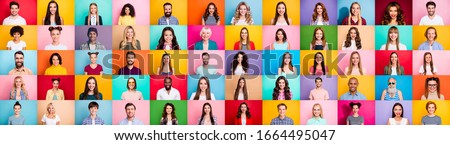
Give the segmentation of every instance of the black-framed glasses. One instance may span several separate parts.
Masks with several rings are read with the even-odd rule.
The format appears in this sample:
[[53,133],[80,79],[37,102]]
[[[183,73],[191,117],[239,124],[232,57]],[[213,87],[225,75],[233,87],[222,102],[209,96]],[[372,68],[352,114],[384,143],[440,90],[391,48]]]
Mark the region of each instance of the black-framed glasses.
[[393,82],[389,82],[388,85],[395,85],[397,83]]

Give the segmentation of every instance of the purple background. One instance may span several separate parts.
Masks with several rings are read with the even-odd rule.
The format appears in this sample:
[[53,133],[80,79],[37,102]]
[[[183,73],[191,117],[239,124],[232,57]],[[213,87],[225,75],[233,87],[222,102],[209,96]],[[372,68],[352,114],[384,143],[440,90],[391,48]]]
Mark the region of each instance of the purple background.
[[[302,92],[300,98],[300,100],[309,100],[309,94],[311,90],[315,88],[315,80],[316,76],[304,76],[302,75],[300,79],[300,92]],[[329,76],[322,76],[322,87],[328,91],[329,95],[329,100],[337,100],[337,85],[336,87],[337,81],[337,76],[327,77]]]
[[403,117],[407,118],[410,124],[412,123],[412,102],[410,101],[376,101],[375,104],[376,104],[375,109],[376,107],[376,118],[375,116],[376,121],[376,125],[386,125],[389,117],[390,119],[392,116],[392,108],[394,104],[398,102],[402,104],[403,108]]
[[[247,51],[242,51],[247,55],[248,59],[249,67],[247,74],[250,75],[261,75],[262,67],[262,51],[257,51],[245,50]],[[231,75],[231,64],[233,60],[234,55],[238,53],[240,51],[226,51],[225,56],[225,61],[226,59],[225,66],[225,71],[226,75]],[[258,68],[255,68],[256,67]]]
[[[98,41],[105,46],[106,50],[111,50],[112,46],[112,30],[111,26],[92,26],[95,27],[97,30],[97,41]],[[75,50],[81,50],[79,49],[81,45],[81,44],[86,43],[89,39],[87,35],[87,32],[90,26],[76,26],[75,29]]]
[[321,2],[325,5],[329,17],[329,21],[330,25],[337,25],[337,0],[301,0],[301,17],[300,15],[301,21],[301,25],[310,25],[310,21],[315,7],[314,7],[316,3]]

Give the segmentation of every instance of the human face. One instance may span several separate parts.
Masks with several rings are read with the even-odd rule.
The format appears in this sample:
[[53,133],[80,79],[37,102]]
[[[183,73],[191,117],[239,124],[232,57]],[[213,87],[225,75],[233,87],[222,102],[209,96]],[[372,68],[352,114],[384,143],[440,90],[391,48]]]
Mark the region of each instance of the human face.
[[94,91],[94,90],[96,86],[96,81],[94,79],[90,79],[89,81],[88,79],[88,88],[90,91]]
[[396,88],[396,80],[392,79],[389,79],[388,83],[388,87],[391,88]]
[[206,80],[205,79],[201,79],[200,82],[200,86],[199,84],[200,89],[202,92],[206,92],[207,88],[208,90],[208,85]]
[[163,63],[165,64],[169,64],[170,60],[170,57],[167,55],[163,57]]
[[16,88],[21,88],[23,84],[22,79],[18,78],[16,79],[15,80],[15,84]]
[[167,114],[171,114],[173,112],[173,108],[169,105],[167,105],[165,109],[165,110]]
[[23,66],[24,56],[21,54],[16,54],[15,57],[15,62],[16,68],[19,68]]
[[239,13],[241,16],[245,16],[248,12],[247,6],[245,5],[240,5],[239,8]]
[[127,56],[127,64],[129,65],[133,65],[135,60],[135,56],[130,54],[128,55]]
[[208,11],[211,16],[214,12],[215,10],[215,9],[214,5],[209,5],[208,7]]
[[322,85],[322,81],[320,80],[316,80],[315,83],[317,88],[320,88]]
[[425,56],[425,59],[426,63],[430,63],[432,59],[432,56],[428,54]]
[[359,112],[359,107],[357,105],[353,105],[352,107],[352,111],[355,115],[356,114]]
[[392,64],[397,64],[398,60],[398,58],[397,54],[392,54],[390,58]]
[[248,35],[248,31],[245,29],[244,28],[241,32],[241,37],[243,40],[247,40]]
[[284,64],[289,64],[291,62],[291,58],[290,54],[286,54],[283,60]]
[[172,7],[170,5],[166,5],[165,7],[164,5],[164,12],[166,17],[170,17],[172,13]]
[[435,29],[428,29],[427,34],[427,39],[430,41],[434,41],[436,36],[436,32]]
[[17,16],[18,15],[19,9],[17,5],[12,5],[10,8],[11,17],[12,16]]
[[354,29],[350,30],[350,34],[351,40],[355,40],[357,35],[356,31],[357,30]]
[[323,11],[323,7],[320,5],[319,4],[316,8],[316,12],[320,15],[322,15]]
[[207,105],[205,105],[204,108],[203,108],[205,113],[209,115],[211,112],[211,106]]
[[393,110],[396,117],[401,117],[402,111],[403,111],[401,106],[398,105],[394,107],[394,110]]
[[134,37],[134,30],[130,28],[129,28],[126,33],[126,38],[130,40]]
[[59,85],[59,81],[55,80],[56,81],[53,81],[52,85],[54,89],[58,89]]
[[129,7],[125,7],[125,13],[126,15],[130,15],[130,8]]
[[391,41],[396,41],[398,37],[398,32],[392,31],[394,32],[390,32],[389,35],[389,37]]
[[126,113],[128,118],[134,118],[135,116],[135,110],[134,106],[130,105],[132,106],[127,106],[126,109]]
[[53,42],[59,42],[60,38],[60,36],[61,32],[59,31],[60,30],[54,29],[49,33],[51,33],[51,37]]
[[392,19],[396,19],[398,14],[398,10],[396,6],[391,6],[389,9],[389,14],[391,18]]
[[57,56],[53,56],[52,59],[52,63],[54,66],[58,66],[60,62],[59,58]]
[[203,55],[202,57],[203,65],[208,65],[209,63],[209,59],[210,59],[208,55]]
[[323,56],[321,54],[317,54],[315,58],[315,60],[318,64],[322,63],[323,59]]
[[97,34],[96,32],[92,31],[88,33],[90,34],[88,36],[90,41],[92,42],[96,42]]
[[93,5],[91,5],[90,8],[90,13],[93,14],[97,14],[97,6]]
[[16,115],[20,115],[21,107],[19,105],[15,105],[14,108],[14,114]]
[[278,40],[282,41],[284,37],[284,36],[282,32],[283,31],[279,31],[278,30],[277,35]]
[[351,61],[353,65],[358,66],[360,61],[359,55],[356,53],[351,56]]
[[165,79],[164,81],[164,85],[166,90],[170,90],[172,85],[172,83],[171,79]]
[[280,116],[284,117],[286,114],[286,106],[281,105],[281,106],[278,107],[279,116]]
[[209,40],[210,36],[211,36],[211,32],[207,30],[205,30],[201,32],[201,35],[202,39],[206,41]]
[[435,112],[436,108],[434,104],[431,104],[427,106],[427,110],[430,115],[433,115]]
[[170,43],[171,43],[173,38],[173,34],[170,30],[166,30],[164,33],[164,38],[165,42]]
[[286,83],[284,79],[280,79],[277,84],[278,84],[278,86],[282,91],[285,87]]
[[319,105],[315,105],[313,108],[313,113],[314,117],[320,117],[320,115],[322,111]]
[[243,59],[243,55],[242,54],[238,54],[237,60],[239,64],[241,64]]
[[247,111],[247,105],[246,104],[242,104],[240,107],[241,112],[244,113]]
[[47,108],[49,109],[47,110],[49,114],[55,114],[55,109],[53,105],[51,105]]
[[21,36],[19,32],[14,32],[13,35],[14,40],[20,40],[20,38]]
[[351,7],[351,13],[356,16],[358,16],[360,13],[360,6],[357,4],[353,4]]
[[429,83],[427,84],[428,86],[428,91],[431,93],[433,93],[437,91],[437,85],[438,85],[436,81],[432,80],[427,82]]
[[285,8],[286,9],[284,4],[281,4],[277,6],[277,13],[282,16],[283,16],[285,12]]
[[57,10],[57,8],[56,3],[51,3],[49,6],[50,13],[53,15],[55,15]]
[[242,88],[245,86],[245,82],[244,79],[241,79],[239,82],[239,87]]
[[136,85],[136,84],[135,80],[131,79],[128,79],[128,80],[127,84],[129,89],[132,90],[134,90]]
[[317,40],[322,40],[323,36],[323,34],[322,30],[317,30],[315,34],[316,41]]
[[97,114],[98,108],[96,107],[91,107],[90,109],[89,107],[90,114],[94,116],[95,115]]
[[435,13],[435,6],[431,5],[428,5],[427,8],[428,16],[433,16]]
[[349,88],[349,91],[352,92],[356,92],[357,90],[357,88],[359,84],[357,80],[355,79],[351,79],[348,84]]
[[90,60],[92,64],[95,64],[97,59],[97,55],[95,54],[91,54],[90,56]]

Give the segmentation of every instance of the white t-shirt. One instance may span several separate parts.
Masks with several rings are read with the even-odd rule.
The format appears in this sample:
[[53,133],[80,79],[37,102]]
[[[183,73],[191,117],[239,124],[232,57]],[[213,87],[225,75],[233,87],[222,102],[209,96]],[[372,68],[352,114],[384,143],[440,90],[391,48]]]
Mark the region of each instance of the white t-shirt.
[[345,47],[345,43],[346,41],[345,39],[342,45],[342,50],[357,50],[356,43],[356,41],[355,40],[351,40],[351,44],[350,47]]
[[444,23],[442,17],[438,16],[440,15],[435,15],[433,19],[430,19],[428,16],[428,15],[424,16],[423,16],[420,21],[419,25],[444,25]]
[[26,20],[22,17],[18,15],[17,16],[14,20],[12,17],[13,16],[10,16],[6,17],[3,21],[3,25],[26,25]]
[[[401,43],[399,43],[399,50],[407,50],[406,45],[405,45]],[[397,50],[397,49],[396,45],[390,44],[389,45],[388,50]],[[385,50],[386,46],[385,45],[387,44],[383,44],[380,48],[380,50]]]
[[67,46],[64,45],[60,43],[59,45],[55,46],[51,44],[49,44],[45,46],[45,50],[67,50]]
[[162,88],[157,91],[157,100],[180,100],[181,98],[180,99],[180,94],[178,90],[172,87],[169,93],[169,95],[167,92],[165,88]]
[[234,71],[234,75],[241,75],[245,73],[242,66],[237,66],[235,70]]
[[54,119],[46,118],[48,117],[44,114],[41,120],[43,123],[44,121],[46,125],[56,125],[57,122],[60,122],[60,119],[58,115],[57,116],[56,114]]
[[[430,65],[426,65],[426,69],[427,69],[426,75],[433,75],[432,71],[431,73],[431,69]],[[423,73],[426,71],[423,69],[423,65],[421,65],[419,69],[419,73]],[[434,73],[438,72],[437,71],[436,67],[434,65],[433,68]]]
[[208,74],[205,75],[209,75],[216,74],[217,73],[215,68],[212,66],[208,66],[207,70],[204,70],[205,68],[204,69],[203,65],[199,65],[201,66],[198,66],[196,70],[196,74],[201,76],[205,76],[204,71],[206,71]]
[[[190,100],[194,100],[194,99],[196,92],[195,92],[191,94],[190,99]],[[206,100],[206,96],[199,96],[199,100]],[[215,97],[213,93],[211,93],[211,100],[215,100]]]
[[[254,23],[253,17],[252,19],[251,17],[250,24],[246,22],[246,19],[240,19],[233,25],[253,25]],[[232,26],[235,21],[235,18],[233,17],[231,21]]]
[[14,40],[11,40],[7,42],[7,47],[10,48],[12,49],[10,50],[23,50],[24,47],[26,47],[26,43],[24,41],[20,40],[21,41],[17,44],[12,41]]

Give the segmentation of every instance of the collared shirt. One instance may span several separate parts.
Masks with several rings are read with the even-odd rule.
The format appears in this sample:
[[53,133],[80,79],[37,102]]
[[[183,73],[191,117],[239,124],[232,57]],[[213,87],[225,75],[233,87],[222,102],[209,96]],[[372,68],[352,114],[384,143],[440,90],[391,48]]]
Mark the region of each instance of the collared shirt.
[[176,17],[172,16],[171,16],[168,18],[164,16],[162,16],[162,17],[158,19],[158,25],[179,25],[178,19]]
[[203,65],[199,65],[201,66],[198,66],[196,70],[196,74],[202,76],[209,75],[213,75],[217,73],[216,70],[217,69],[213,66],[208,65],[206,69]]
[[353,95],[349,92],[344,93],[341,97],[340,95],[340,100],[366,100],[366,97],[362,94],[360,92],[356,92],[355,95]]
[[317,119],[314,117],[312,118],[307,121],[307,125],[327,125],[327,121],[324,119],[320,117]]
[[[95,45],[95,49],[93,50],[106,50],[105,46],[104,45],[97,41],[93,44]],[[84,42],[80,47],[80,50],[91,50],[89,44],[90,46],[90,42],[88,40],[85,44]]]
[[18,17],[14,18],[11,16],[6,17],[3,21],[3,25],[26,25],[26,20],[22,17],[18,15],[16,16]]
[[[97,116],[93,121],[92,118],[89,116],[83,120],[82,125],[102,125],[106,124],[104,122],[104,120]],[[95,124],[92,123],[94,122]]]
[[285,117],[284,119],[281,119],[279,116],[273,119],[272,120],[270,124],[271,125],[294,125],[293,120],[290,118],[286,116]]
[[96,15],[91,15],[91,19],[90,17],[91,20],[90,21],[91,25],[96,25],[97,21],[96,19]]
[[9,71],[8,75],[33,75],[33,72],[29,69],[25,67],[22,67],[18,69],[16,68],[14,68],[10,71]]
[[129,69],[128,66],[126,66],[122,68],[118,71],[118,75],[140,75],[142,74],[140,69],[134,66],[133,67],[132,69]]
[[178,90],[172,87],[171,87],[170,91],[168,94],[165,88],[162,88],[157,91],[157,100],[180,100],[180,94]]
[[126,118],[122,120],[119,122],[119,125],[144,125],[144,123],[140,120],[136,118],[133,118],[132,121],[129,121],[128,118]]
[[428,41],[426,41],[420,45],[419,46],[418,50],[443,50],[443,46],[439,43],[436,41],[435,40],[431,46],[430,45]]
[[67,71],[66,68],[65,68],[60,65],[56,66],[53,65],[49,67],[45,70],[45,75],[67,75]]

